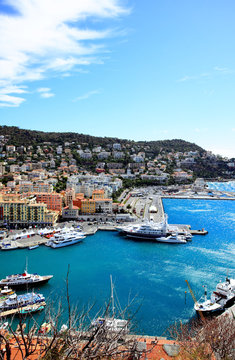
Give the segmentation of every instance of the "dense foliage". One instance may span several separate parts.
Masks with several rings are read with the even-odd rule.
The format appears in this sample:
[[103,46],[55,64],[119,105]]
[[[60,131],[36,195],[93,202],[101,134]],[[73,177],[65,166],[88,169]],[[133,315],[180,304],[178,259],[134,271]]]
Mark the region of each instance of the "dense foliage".
[[103,146],[111,145],[116,142],[125,145],[132,146],[137,145],[143,149],[147,147],[146,154],[155,156],[160,153],[161,150],[168,152],[174,151],[177,152],[196,151],[203,152],[203,149],[195,144],[179,139],[155,141],[143,141],[135,142],[131,140],[126,140],[108,137],[98,137],[76,133],[70,132],[58,133],[60,132],[45,132],[34,130],[21,129],[14,126],[0,126],[0,135],[8,135],[11,143],[17,146],[21,146],[38,145],[45,142],[51,143],[53,145],[59,145],[65,142],[80,144],[87,144],[88,147],[92,147],[96,145]]

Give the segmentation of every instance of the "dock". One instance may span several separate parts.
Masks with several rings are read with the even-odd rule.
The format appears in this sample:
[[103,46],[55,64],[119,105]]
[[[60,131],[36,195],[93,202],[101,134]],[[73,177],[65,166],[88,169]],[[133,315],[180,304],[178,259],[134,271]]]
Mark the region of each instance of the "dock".
[[[21,311],[26,309],[28,310],[32,310],[32,312],[38,311],[37,310],[38,309],[43,306],[45,307],[46,306],[46,302],[41,302],[41,303],[29,305],[22,307],[5,311],[1,312],[0,313],[0,318],[3,317],[5,317],[17,314],[21,314]],[[35,306],[36,308],[36,310],[35,311]],[[29,312],[30,314],[30,311]]]

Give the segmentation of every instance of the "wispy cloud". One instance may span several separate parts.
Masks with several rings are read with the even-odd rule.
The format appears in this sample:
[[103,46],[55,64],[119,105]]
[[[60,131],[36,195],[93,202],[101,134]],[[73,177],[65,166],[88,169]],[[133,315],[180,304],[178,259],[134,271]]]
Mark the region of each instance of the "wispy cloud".
[[226,67],[222,67],[216,66],[214,68],[215,71],[223,74],[230,74],[234,73],[234,70],[230,69]]
[[200,80],[204,78],[204,79],[208,79],[207,80],[219,75],[219,74],[223,75],[234,74],[235,72],[234,70],[229,68],[225,67],[214,66],[209,72],[206,72],[195,75],[186,75],[177,80],[177,82],[184,82]]
[[85,100],[89,98],[94,95],[100,94],[101,92],[101,90],[99,89],[95,90],[93,90],[86,93],[76,98],[74,101],[80,101]]
[[38,88],[37,91],[39,94],[40,92],[40,97],[45,98],[49,98],[54,96],[55,94],[51,92],[51,89],[46,87],[44,88],[43,86],[42,88]]
[[0,107],[17,107],[22,103],[26,100],[25,99],[21,97],[17,96],[13,96],[12,94],[22,94],[27,93],[26,87],[20,86],[8,85],[3,87],[0,86]]
[[207,78],[211,75],[208,73],[202,73],[198,75],[194,75],[190,76],[186,75],[181,78],[176,81],[178,82],[184,82],[188,81],[201,79],[203,78]]
[[[10,86],[20,86],[26,82],[44,79],[54,74],[61,75],[69,73],[79,67],[88,66],[94,63],[102,63],[102,54],[105,48],[103,43],[105,39],[119,32],[111,29],[100,29],[100,23],[98,29],[84,27],[85,21],[90,18],[94,19],[114,19],[128,13],[128,10],[120,5],[120,0],[59,0],[56,2],[53,0],[5,0],[6,5],[13,7],[16,13],[0,14],[0,88],[4,89]],[[12,99],[13,106],[18,106],[24,99],[19,98],[18,102]],[[7,106],[8,101],[4,100],[0,100],[4,103],[0,106]],[[92,27],[96,26],[94,21]]]

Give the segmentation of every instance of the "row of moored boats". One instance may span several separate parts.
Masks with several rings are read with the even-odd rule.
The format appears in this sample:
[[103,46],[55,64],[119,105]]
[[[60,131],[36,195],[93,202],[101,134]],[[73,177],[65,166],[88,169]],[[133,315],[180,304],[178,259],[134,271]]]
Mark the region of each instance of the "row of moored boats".
[[[48,238],[48,242],[45,245],[49,246],[54,249],[56,248],[63,247],[76,244],[80,242],[85,238],[85,234],[81,231],[80,227],[76,228],[70,228],[64,227],[66,228],[55,228],[51,229],[47,228],[43,229],[24,231],[16,234],[11,237],[7,238],[3,238],[1,244],[1,250],[12,250],[18,248],[17,241],[23,239],[30,238],[36,235],[39,235]],[[33,244],[35,245],[29,246],[30,251],[31,250],[36,248],[40,246],[37,244]]]

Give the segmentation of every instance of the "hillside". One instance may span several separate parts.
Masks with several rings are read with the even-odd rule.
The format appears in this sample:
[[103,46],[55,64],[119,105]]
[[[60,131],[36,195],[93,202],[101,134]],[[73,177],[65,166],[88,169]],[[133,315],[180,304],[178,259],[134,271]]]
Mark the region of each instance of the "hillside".
[[147,146],[147,153],[154,156],[162,150],[166,152],[178,152],[197,151],[200,153],[204,152],[205,150],[193,143],[178,139],[154,141],[142,141],[136,142],[131,140],[106,137],[99,137],[70,132],[45,132],[34,130],[21,129],[14,126],[0,126],[0,135],[9,136],[8,144],[12,143],[16,146],[22,146],[37,145],[45,142],[49,142],[53,145],[59,145],[68,142],[78,144],[87,144],[88,148],[96,145],[105,146],[117,142],[123,145],[133,146],[137,145],[146,149]]

